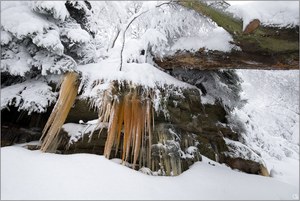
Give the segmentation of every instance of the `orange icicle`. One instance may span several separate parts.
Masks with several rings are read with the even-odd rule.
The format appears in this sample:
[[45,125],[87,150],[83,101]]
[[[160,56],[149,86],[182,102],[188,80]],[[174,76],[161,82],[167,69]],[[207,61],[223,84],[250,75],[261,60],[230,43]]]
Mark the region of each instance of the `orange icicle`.
[[78,84],[77,82],[78,78],[78,74],[74,72],[69,72],[64,75],[63,81],[60,90],[59,97],[44,128],[42,134],[41,140],[42,142],[41,147],[41,151],[45,152],[50,150],[51,152],[55,151],[58,145],[58,135],[61,129],[76,98],[78,90]]

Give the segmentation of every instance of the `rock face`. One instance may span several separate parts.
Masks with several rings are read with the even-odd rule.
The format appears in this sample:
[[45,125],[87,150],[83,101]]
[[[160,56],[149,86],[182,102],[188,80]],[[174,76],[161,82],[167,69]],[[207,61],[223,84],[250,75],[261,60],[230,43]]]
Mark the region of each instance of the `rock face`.
[[[63,154],[84,153],[90,153],[95,154],[102,155],[104,151],[105,142],[107,137],[107,131],[106,127],[99,135],[99,130],[97,130],[91,135],[88,134],[82,135],[79,133],[87,126],[83,125],[82,125],[74,132],[78,132],[78,134],[76,138],[72,140],[70,137],[70,133],[69,133],[63,128],[60,133],[61,138],[61,142],[58,148],[57,152]],[[72,126],[75,124],[71,125]]]
[[[151,165],[147,169],[143,168],[143,171],[154,175],[177,175],[186,170],[195,162],[201,160],[201,155],[205,156],[215,161],[226,164],[234,169],[238,169],[247,173],[258,174],[268,176],[268,172],[257,154],[238,141],[239,139],[239,134],[231,129],[228,123],[227,113],[223,105],[218,101],[212,104],[201,102],[200,90],[196,88],[190,88],[180,91],[170,91],[166,94],[162,94],[165,102],[165,108],[164,112],[160,111],[154,115],[154,126],[151,150]],[[79,124],[80,119],[84,122],[99,118],[97,112],[90,110],[87,102],[83,100],[77,100],[74,107],[70,111],[65,125],[72,123],[72,131],[62,128],[60,134],[60,141],[57,152],[62,154],[83,153],[103,154],[107,135],[107,128],[103,128],[101,134],[99,134],[100,128],[96,129],[93,134],[86,132],[88,124]],[[41,137],[41,131],[44,126],[51,111],[51,107],[46,114],[34,114],[30,116],[19,112],[15,108],[10,108],[10,111],[2,110],[1,142],[1,146],[7,146],[16,143],[22,143],[37,140]],[[203,95],[205,93],[212,95],[212,91],[210,86],[204,79],[201,90]],[[113,149],[110,157],[122,158],[122,150],[120,149]],[[138,159],[139,167],[143,167],[145,161]],[[141,149],[140,154],[146,154],[145,150]],[[132,158],[128,160],[129,164],[132,162]],[[192,82],[198,80],[197,76]],[[225,94],[223,97],[228,98]],[[187,77],[192,78],[188,74]],[[121,143],[119,147],[123,147]]]
[[[242,156],[242,153],[238,154],[229,154],[232,152],[239,152],[239,149],[231,149],[224,139],[229,139],[233,142],[238,141],[238,133],[234,132],[227,124],[227,114],[222,105],[218,103],[213,105],[201,103],[199,90],[195,89],[184,89],[181,94],[174,92],[169,94],[167,105],[167,113],[159,112],[155,117],[152,145],[152,164],[150,169],[152,174],[165,175],[177,175],[186,170],[195,162],[201,160],[201,154],[220,163],[224,163],[234,169],[238,169],[245,172],[254,174],[269,175],[262,162],[244,159],[235,155]],[[104,128],[99,136],[99,129],[95,131],[93,135],[87,134],[76,135],[76,141],[70,141],[70,135],[63,128],[61,132],[62,140],[57,152],[65,154],[78,153],[86,153],[103,154],[108,129]],[[72,122],[79,122],[79,120],[88,121],[90,117],[95,117],[98,115],[88,109],[88,104],[83,101],[79,101],[72,110],[67,119]],[[112,151],[117,158],[121,158],[121,149]],[[89,111],[85,114],[91,114],[84,117],[79,111]],[[82,131],[84,126],[81,129],[78,133]],[[143,154],[142,149],[140,154]],[[138,162],[143,164],[143,161]]]

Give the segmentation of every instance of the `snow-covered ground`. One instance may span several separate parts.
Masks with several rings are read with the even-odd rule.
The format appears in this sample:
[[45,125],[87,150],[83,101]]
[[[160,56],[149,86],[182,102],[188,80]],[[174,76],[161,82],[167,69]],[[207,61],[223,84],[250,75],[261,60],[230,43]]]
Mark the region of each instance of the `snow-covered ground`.
[[1,147],[1,199],[29,200],[56,199],[65,200],[63,199],[84,200],[94,199],[115,200],[126,199],[151,200],[156,199],[165,200],[169,199],[174,200],[205,200],[212,199],[216,200],[225,199],[231,200],[236,199],[260,199],[258,200],[266,199],[270,200],[279,199],[298,199],[299,192],[298,188],[289,184],[278,181],[274,179],[261,176],[247,174],[231,170],[227,167],[215,163],[204,157],[202,162],[198,162],[193,165],[191,169],[176,177],[170,177],[150,176],[115,163],[119,160],[107,160],[102,156],[87,154],[60,155],[47,153],[43,153],[39,151],[31,151],[19,146]]

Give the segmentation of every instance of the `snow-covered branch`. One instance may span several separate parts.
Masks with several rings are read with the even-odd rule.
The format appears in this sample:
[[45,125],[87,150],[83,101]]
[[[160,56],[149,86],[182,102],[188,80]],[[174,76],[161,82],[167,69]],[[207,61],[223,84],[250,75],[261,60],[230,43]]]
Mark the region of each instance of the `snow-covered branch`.
[[148,12],[152,9],[155,9],[160,7],[164,5],[170,4],[173,1],[168,1],[170,2],[165,2],[155,6],[154,8],[148,8],[147,10],[143,10],[143,6],[140,11],[132,16],[128,21],[128,22],[124,27],[122,31],[122,45],[120,53],[120,71],[122,70],[123,60],[123,54],[125,43],[126,36],[126,32],[132,23],[139,17],[144,14]]

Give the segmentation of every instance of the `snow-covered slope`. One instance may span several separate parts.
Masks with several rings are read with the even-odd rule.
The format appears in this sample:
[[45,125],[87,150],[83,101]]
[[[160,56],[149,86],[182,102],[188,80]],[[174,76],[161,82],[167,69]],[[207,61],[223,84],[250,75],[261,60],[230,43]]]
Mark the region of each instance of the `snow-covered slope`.
[[245,126],[245,131],[242,136],[242,142],[260,154],[272,176],[287,182],[299,185],[299,70],[281,71],[244,70],[238,70],[237,72],[242,81],[242,89],[241,98],[247,100],[247,102],[244,107],[235,109],[234,113],[236,119],[240,119]]
[[28,199],[32,200],[36,199],[40,200],[45,199],[60,199],[87,200],[91,199],[102,200],[120,200],[126,199],[151,200],[156,199],[187,200],[212,199],[216,200],[225,199],[260,199],[258,200],[267,199],[271,200],[278,199],[294,199],[298,198],[299,192],[297,187],[277,181],[274,179],[255,175],[251,175],[235,171],[211,161],[204,157],[203,161],[194,164],[191,169],[176,177],[161,177],[149,176],[115,163],[119,160],[110,161],[101,156],[86,154],[60,155],[27,150],[21,147],[12,146],[10,147],[1,148],[1,199]]

